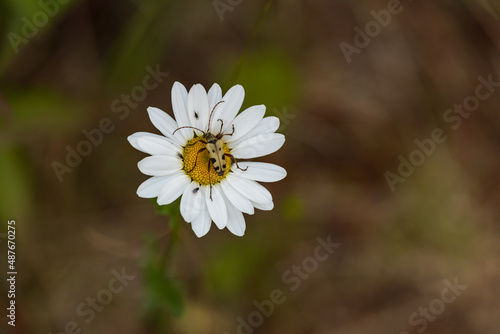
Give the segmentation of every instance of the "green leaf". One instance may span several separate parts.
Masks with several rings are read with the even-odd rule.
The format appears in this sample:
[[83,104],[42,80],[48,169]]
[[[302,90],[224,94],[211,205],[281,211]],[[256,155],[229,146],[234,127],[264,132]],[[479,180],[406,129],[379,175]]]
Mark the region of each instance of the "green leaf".
[[160,311],[160,313],[164,313],[166,311],[176,316],[182,315],[185,309],[184,300],[181,287],[174,278],[156,273],[159,275],[154,274],[147,278],[148,283],[147,284],[148,291],[147,298],[147,305],[153,313],[157,313],[154,311]]
[[146,295],[145,302],[147,317],[156,322],[160,321],[157,317],[164,317],[165,313],[179,316],[183,314],[185,308],[183,295],[181,287],[178,281],[169,274],[170,270],[164,265],[168,259],[164,257],[166,253],[162,253],[158,244],[150,235],[145,242],[147,250],[142,265],[145,282],[145,289]]

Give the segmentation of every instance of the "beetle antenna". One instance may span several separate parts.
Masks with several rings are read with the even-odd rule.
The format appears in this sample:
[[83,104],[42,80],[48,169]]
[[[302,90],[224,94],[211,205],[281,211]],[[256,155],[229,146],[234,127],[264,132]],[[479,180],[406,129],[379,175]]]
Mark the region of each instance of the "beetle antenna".
[[210,126],[211,120],[212,115],[216,107],[221,103],[226,102],[224,101],[219,101],[213,108],[209,116],[208,129],[209,130],[210,130]]
[[172,134],[172,135],[179,130],[185,128],[190,128],[195,129],[204,133],[205,133],[204,131],[198,128],[190,126],[184,126],[177,128]]

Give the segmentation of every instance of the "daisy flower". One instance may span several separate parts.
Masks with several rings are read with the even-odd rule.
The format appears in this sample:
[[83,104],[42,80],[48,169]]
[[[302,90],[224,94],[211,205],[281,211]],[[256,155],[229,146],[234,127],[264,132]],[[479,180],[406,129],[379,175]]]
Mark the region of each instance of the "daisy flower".
[[202,237],[210,230],[212,220],[219,229],[227,227],[229,231],[238,236],[243,236],[246,227],[243,213],[254,214],[254,209],[271,210],[274,206],[271,194],[266,188],[257,182],[276,182],[286,177],[286,171],[282,167],[269,163],[241,161],[267,155],[276,151],[284,144],[285,136],[274,132],[279,128],[279,119],[275,117],[264,117],[265,105],[252,106],[238,114],[244,100],[244,88],[240,85],[233,86],[223,97],[219,84],[214,84],[207,93],[203,85],[195,84],[188,92],[182,84],[175,82],[171,94],[174,119],[166,113],[156,107],[149,107],[148,112],[151,122],[163,135],[159,135],[145,132],[137,132],[127,138],[130,144],[138,150],[151,155],[139,161],[138,168],[142,173],[151,177],[142,183],[137,190],[138,196],[144,198],[157,198],[158,205],[168,205],[181,196],[180,211],[184,220],[189,223],[197,236]]

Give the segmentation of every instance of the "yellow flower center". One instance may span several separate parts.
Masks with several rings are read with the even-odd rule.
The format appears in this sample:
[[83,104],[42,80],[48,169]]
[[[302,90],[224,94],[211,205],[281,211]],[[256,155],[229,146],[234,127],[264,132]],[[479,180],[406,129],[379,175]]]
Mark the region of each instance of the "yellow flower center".
[[201,185],[212,185],[217,183],[224,179],[231,169],[231,158],[226,154],[230,154],[230,149],[223,142],[223,150],[225,155],[226,169],[222,175],[218,175],[213,164],[210,160],[210,156],[206,146],[207,146],[205,138],[202,136],[197,136],[188,141],[186,145],[183,148],[183,168],[187,175],[194,181]]

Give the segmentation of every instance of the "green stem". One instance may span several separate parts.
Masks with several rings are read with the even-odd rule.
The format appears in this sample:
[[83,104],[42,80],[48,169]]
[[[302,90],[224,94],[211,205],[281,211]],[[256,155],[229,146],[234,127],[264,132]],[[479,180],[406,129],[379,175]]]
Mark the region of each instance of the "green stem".
[[169,240],[160,257],[159,262],[159,271],[160,273],[164,272],[168,262],[169,262],[172,255],[174,249],[178,241],[179,237],[180,214],[172,214],[170,217],[170,229]]

